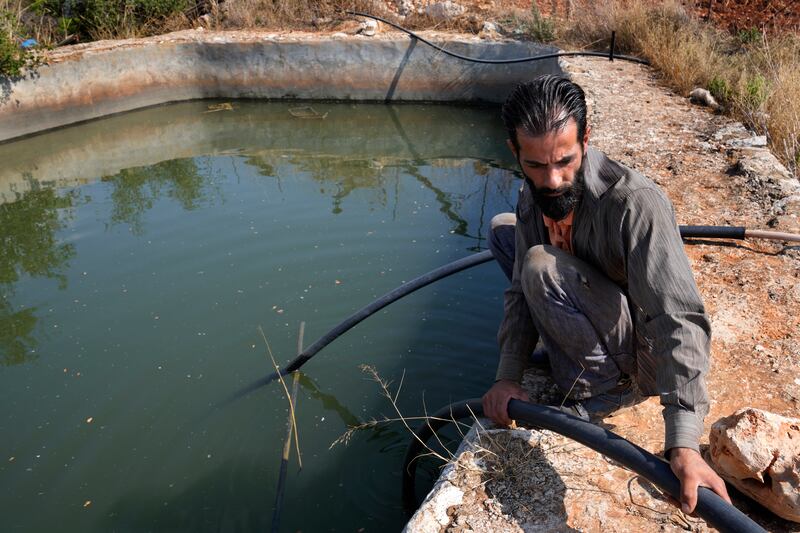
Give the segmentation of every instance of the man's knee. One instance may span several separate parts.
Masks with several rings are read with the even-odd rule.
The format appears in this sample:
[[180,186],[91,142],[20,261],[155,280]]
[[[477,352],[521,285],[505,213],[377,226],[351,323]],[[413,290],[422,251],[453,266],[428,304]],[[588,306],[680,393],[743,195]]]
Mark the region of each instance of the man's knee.
[[552,272],[556,265],[556,257],[551,246],[543,245],[537,245],[532,247],[526,252],[521,272],[523,279],[535,279],[540,280],[542,276]]
[[501,226],[515,226],[516,222],[516,217],[514,213],[506,212],[495,215],[491,220],[490,225],[492,233],[496,230],[501,228]]
[[493,217],[491,221],[491,228],[489,233],[488,246],[503,271],[509,280],[511,280],[515,254],[515,226],[516,218],[513,213],[502,213]]

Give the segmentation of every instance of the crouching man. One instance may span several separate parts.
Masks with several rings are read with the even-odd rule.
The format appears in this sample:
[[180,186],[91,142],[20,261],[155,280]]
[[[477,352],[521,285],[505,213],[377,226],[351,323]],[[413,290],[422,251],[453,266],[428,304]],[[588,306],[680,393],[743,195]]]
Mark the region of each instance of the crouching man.
[[510,398],[529,400],[519,383],[540,338],[555,382],[567,400],[560,408],[586,420],[597,421],[624,406],[637,402],[641,396],[659,395],[664,410],[666,456],[682,487],[681,502],[684,512],[694,512],[698,485],[707,486],[729,501],[724,483],[702,459],[697,448],[708,406],[705,378],[709,365],[710,325],[688,263],[670,202],[653,182],[589,146],[590,132],[583,89],[563,77],[545,76],[516,87],[503,106],[502,115],[509,137],[507,142],[519,164],[524,179],[515,214],[505,213],[494,217],[488,246],[511,282],[504,296],[504,316],[499,332],[500,360],[494,385],[483,397],[484,413],[498,423],[508,425],[507,405]]

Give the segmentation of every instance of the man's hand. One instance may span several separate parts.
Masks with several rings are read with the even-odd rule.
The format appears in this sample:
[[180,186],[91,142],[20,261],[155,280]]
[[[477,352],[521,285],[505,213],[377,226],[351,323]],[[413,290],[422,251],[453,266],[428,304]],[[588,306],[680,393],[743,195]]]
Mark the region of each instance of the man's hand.
[[671,448],[670,453],[670,465],[673,472],[680,481],[681,485],[681,509],[686,515],[694,512],[698,497],[697,494],[698,486],[708,487],[729,503],[731,503],[724,481],[712,470],[697,451],[689,448]]
[[508,380],[498,380],[482,398],[482,403],[484,414],[498,424],[505,426],[509,426],[512,421],[508,416],[507,409],[508,403],[511,398],[526,401],[530,401],[527,394],[518,383]]

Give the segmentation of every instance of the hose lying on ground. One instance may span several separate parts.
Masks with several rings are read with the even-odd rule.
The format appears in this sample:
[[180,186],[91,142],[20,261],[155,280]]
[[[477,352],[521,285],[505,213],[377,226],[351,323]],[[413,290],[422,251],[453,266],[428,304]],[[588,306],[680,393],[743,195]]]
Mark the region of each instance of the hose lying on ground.
[[[401,285],[354,313],[319,339],[300,354],[281,370],[281,374],[285,375],[300,368],[326,346],[359,323],[383,308],[409,294],[434,282],[466,269],[488,262],[493,259],[490,251],[486,250],[458,260],[440,267]],[[681,238],[708,238],[735,239],[756,238],[796,242],[800,243],[800,235],[767,231],[747,229],[743,227],[725,226],[679,226]],[[243,397],[278,379],[278,373],[274,372],[257,380],[237,391],[213,407],[218,409]]]
[[[680,500],[680,483],[667,463],[649,452],[612,432],[551,407],[511,399],[508,405],[508,414],[511,419],[542,429],[553,431],[591,448],[648,480],[677,500]],[[414,484],[417,457],[423,452],[424,445],[435,432],[450,421],[476,416],[483,416],[481,399],[471,399],[451,404],[436,413],[416,431],[407,451],[403,467],[403,495],[407,506],[417,507]],[[713,527],[724,533],[731,532],[743,532],[764,533],[763,529],[743,513],[725,501],[710,489],[699,487],[695,513]]]
[[618,59],[649,65],[650,63],[643,59],[625,55],[619,55],[615,54],[614,45],[614,35],[612,31],[612,45],[608,52],[581,51],[561,52],[509,59],[484,59],[465,56],[450,51],[429,41],[412,31],[381,17],[366,13],[347,10],[347,14],[369,18],[379,21],[407,34],[416,39],[446,55],[462,60],[476,63],[487,64],[511,64],[541,60],[561,57],[580,56],[590,56],[607,58],[611,60]]

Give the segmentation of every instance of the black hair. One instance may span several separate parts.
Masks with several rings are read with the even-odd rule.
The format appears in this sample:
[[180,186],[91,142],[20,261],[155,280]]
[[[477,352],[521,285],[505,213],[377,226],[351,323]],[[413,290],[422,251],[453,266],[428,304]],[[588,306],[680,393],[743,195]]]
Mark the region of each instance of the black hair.
[[575,120],[577,125],[577,141],[582,144],[587,125],[587,111],[584,92],[582,88],[565,77],[552,75],[544,75],[531,81],[520,84],[511,92],[502,108],[502,119],[512,142],[518,151],[517,128],[532,136],[539,136],[562,129],[571,118]]

